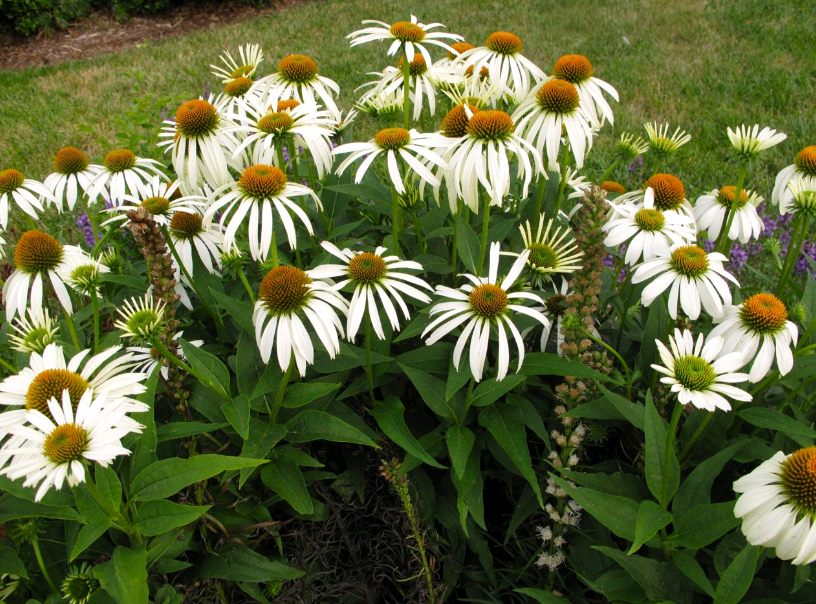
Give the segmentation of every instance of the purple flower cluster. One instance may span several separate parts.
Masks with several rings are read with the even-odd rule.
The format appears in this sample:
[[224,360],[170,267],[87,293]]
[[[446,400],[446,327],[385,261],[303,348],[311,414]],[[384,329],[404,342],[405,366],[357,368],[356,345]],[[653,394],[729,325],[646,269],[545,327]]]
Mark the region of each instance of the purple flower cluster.
[[76,220],[76,224],[81,230],[86,245],[91,246],[95,245],[96,241],[87,212],[82,212]]

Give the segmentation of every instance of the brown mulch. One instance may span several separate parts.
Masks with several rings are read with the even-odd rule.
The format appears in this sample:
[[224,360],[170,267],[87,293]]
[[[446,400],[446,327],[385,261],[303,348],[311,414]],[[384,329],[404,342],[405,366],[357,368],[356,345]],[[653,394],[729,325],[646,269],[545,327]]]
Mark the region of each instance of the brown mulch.
[[66,29],[24,37],[14,31],[7,25],[0,26],[0,70],[18,70],[51,65],[78,59],[84,59],[134,46],[148,40],[160,40],[181,36],[200,29],[213,28],[269,14],[283,7],[299,3],[306,0],[275,0],[263,8],[256,8],[240,2],[217,0],[194,0],[178,4],[160,14],[135,16],[125,20],[116,20],[110,10],[95,11],[87,18],[71,25]]

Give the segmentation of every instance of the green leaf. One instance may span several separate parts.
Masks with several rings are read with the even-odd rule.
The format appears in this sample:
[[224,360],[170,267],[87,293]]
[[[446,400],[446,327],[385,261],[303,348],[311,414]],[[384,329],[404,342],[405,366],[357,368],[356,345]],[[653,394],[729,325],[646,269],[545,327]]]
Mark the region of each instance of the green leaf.
[[574,487],[568,482],[556,476],[552,476],[555,482],[562,488],[581,506],[598,521],[619,537],[632,541],[636,538],[636,528],[639,509],[639,505],[637,501],[624,497],[612,495],[587,488]]
[[469,367],[469,363],[463,363],[459,369],[456,368],[451,357],[448,364],[448,376],[446,381],[445,394],[445,400],[448,401],[462,388],[468,383],[472,376]]
[[512,406],[498,403],[483,409],[480,413],[478,420],[480,425],[485,427],[509,457],[511,461],[529,483],[537,497],[539,505],[544,506],[536,474],[533,469],[527,442],[525,427]]
[[[266,458],[270,450],[287,435],[287,430],[285,426],[278,424],[271,424],[267,421],[263,421],[253,418],[250,420],[250,437],[243,444],[241,452],[241,457],[251,459],[262,459]],[[240,470],[239,483],[240,489],[253,472],[255,468],[250,466]]]
[[263,483],[290,504],[299,514],[310,515],[314,513],[314,508],[311,496],[309,494],[303,474],[297,463],[288,457],[275,455],[261,471],[261,479]]
[[462,262],[472,274],[478,274],[478,259],[480,252],[480,244],[479,239],[473,229],[461,215],[457,214],[454,217],[455,222],[457,245],[457,251]]
[[674,531],[671,537],[677,544],[692,549],[699,549],[715,541],[740,524],[741,520],[734,516],[734,509],[735,501],[721,503],[697,505],[675,522]]
[[540,589],[532,588],[517,588],[513,591],[530,597],[541,604],[569,604],[569,600],[561,596],[556,596],[554,593]]
[[145,501],[155,499],[162,499],[174,495],[187,486],[207,479],[227,470],[236,470],[248,467],[255,467],[266,462],[266,460],[208,454],[194,457],[189,459],[173,458],[159,461],[149,466],[134,479],[130,491],[130,499],[137,501]]
[[672,556],[672,561],[678,569],[707,595],[713,598],[715,591],[705,572],[698,562],[694,558],[693,553],[685,550],[676,550]]
[[202,562],[198,569],[198,575],[202,577],[224,579],[232,581],[260,582],[293,580],[303,576],[304,572],[268,558],[242,545],[235,545],[224,551],[211,554]]
[[305,382],[290,384],[287,388],[281,405],[286,408],[298,408],[306,405],[320,398],[328,395],[340,388],[341,383]]
[[443,418],[450,420],[458,421],[459,417],[459,406],[455,398],[449,401],[445,399],[444,395],[446,388],[445,382],[423,371],[400,364],[400,367],[416,388],[425,403],[434,413]]
[[[239,300],[231,296],[226,295],[216,290],[210,289],[218,307],[226,311],[229,315],[242,329],[244,333],[254,334],[254,329],[252,318],[253,308],[251,304]],[[187,354],[185,349],[185,355]]]
[[221,409],[230,424],[241,437],[244,441],[249,437],[250,419],[250,403],[249,398],[242,394],[232,400],[221,405]]
[[699,504],[709,503],[711,490],[714,479],[719,475],[726,463],[732,459],[736,453],[749,442],[744,440],[729,446],[699,464],[680,485],[672,503],[672,509],[675,516],[679,518],[686,514],[691,508]]
[[404,418],[405,407],[395,396],[387,396],[384,401],[377,401],[371,410],[372,415],[385,434],[389,438],[407,452],[431,466],[444,469],[445,467],[434,459],[421,445],[409,430]]
[[197,435],[216,431],[224,428],[230,424],[226,423],[185,422],[184,422],[173,422],[158,427],[157,432],[157,442],[160,443],[172,440],[186,438]]
[[779,410],[763,407],[752,407],[740,410],[737,414],[742,419],[755,426],[780,432],[803,446],[811,446],[816,438],[816,431],[809,427],[787,416]]
[[445,342],[438,342],[431,346],[424,346],[413,348],[399,355],[395,360],[400,364],[431,373],[444,375],[452,355],[453,344]]
[[178,341],[187,360],[192,368],[198,375],[205,385],[224,396],[229,398],[230,375],[226,366],[215,356],[197,347],[180,338]]
[[477,407],[483,407],[491,404],[521,383],[528,379],[526,375],[520,374],[515,374],[506,377],[500,381],[493,379],[486,380],[479,384],[473,391],[470,406]]
[[650,395],[647,393],[644,425],[645,439],[645,474],[648,487],[653,496],[665,507],[679,488],[680,468],[674,449],[669,452],[668,475],[664,477],[663,472],[666,452],[667,430],[663,420],[657,412]]
[[[157,461],[156,451],[157,447],[157,430],[154,417],[155,391],[160,371],[156,368],[145,383],[147,390],[138,396],[137,400],[150,406],[148,411],[141,413],[133,414],[133,418],[144,425],[144,427],[135,444],[130,459],[130,468],[129,475],[131,479],[149,465]],[[97,470],[102,467],[98,465]]]
[[68,560],[69,563],[74,560],[103,535],[104,535],[111,525],[109,519],[101,522],[95,522],[84,525],[80,530],[72,547]]
[[608,402],[631,424],[640,430],[644,430],[644,407],[608,390],[602,385],[598,384],[598,387],[604,395]]
[[97,465],[95,469],[95,476],[97,489],[115,509],[119,509],[122,503],[122,486],[116,473],[112,468]]
[[20,518],[37,517],[75,521],[82,522],[82,517],[73,507],[45,505],[18,498],[9,493],[5,493],[0,496],[0,524]]
[[714,598],[714,604],[738,604],[749,588],[754,578],[757,563],[761,548],[749,544],[737,555],[722,575],[716,587]]
[[27,568],[14,550],[5,546],[3,549],[0,549],[0,573],[15,575],[28,580]]
[[135,550],[117,545],[110,560],[94,567],[94,575],[101,585],[118,604],[148,604],[148,586],[146,564],[147,553],[144,549]]
[[379,448],[366,434],[339,418],[325,411],[313,410],[306,410],[299,413],[286,424],[288,432],[287,439],[291,442],[307,442],[317,440],[327,440],[333,442],[345,442],[366,445]]
[[585,378],[601,382],[613,381],[611,377],[600,373],[588,367],[582,363],[568,360],[551,353],[536,352],[525,355],[524,364],[520,371],[527,375],[542,375],[573,376],[579,378]]
[[462,481],[469,456],[475,442],[475,435],[470,429],[464,426],[453,425],[448,428],[445,436],[450,458],[458,480]]
[[658,351],[656,341],[665,335],[668,331],[668,315],[666,303],[657,303],[651,305],[646,323],[643,331],[639,355],[641,372],[646,379],[650,380],[654,371],[651,366],[658,357]]
[[658,504],[650,500],[645,500],[640,503],[635,529],[635,539],[628,553],[630,555],[639,550],[641,546],[654,537],[659,530],[672,522],[672,515],[668,512],[660,508]]
[[236,385],[239,393],[250,396],[258,383],[266,367],[261,360],[257,345],[254,338],[254,332],[242,331],[239,338],[235,356],[230,359],[230,363],[234,371],[236,379]]
[[656,602],[682,604],[690,604],[692,595],[685,582],[683,577],[673,565],[636,555],[628,556],[619,550],[603,546],[593,546],[593,548],[616,561],[643,589],[649,601]]
[[152,500],[144,503],[138,507],[135,523],[143,535],[152,536],[159,535],[178,527],[186,526],[196,520],[210,509],[209,505],[202,506],[184,505],[165,500]]

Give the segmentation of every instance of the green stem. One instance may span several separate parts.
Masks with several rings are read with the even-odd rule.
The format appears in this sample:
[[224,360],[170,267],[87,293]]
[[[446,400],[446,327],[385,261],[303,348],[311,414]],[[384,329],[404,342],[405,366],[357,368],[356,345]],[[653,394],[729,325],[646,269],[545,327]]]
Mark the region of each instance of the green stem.
[[369,391],[371,405],[373,406],[375,402],[373,368],[371,361],[371,323],[369,314],[366,312],[365,321],[365,341],[366,363],[366,369]]
[[286,175],[288,172],[287,165],[283,153],[283,146],[282,141],[279,141],[277,145],[276,144],[277,149],[276,149],[279,166],[279,169]]
[[93,326],[94,336],[94,354],[97,354],[99,349],[100,331],[100,322],[99,299],[95,290],[92,294]]
[[665,450],[664,454],[663,471],[663,476],[660,501],[662,509],[667,509],[668,505],[668,490],[669,486],[667,477],[675,440],[678,423],[683,410],[684,405],[678,401],[675,406],[667,433]]
[[566,177],[570,153],[569,152],[569,146],[565,143],[560,169],[560,174],[558,195],[553,216],[557,217],[562,205],[567,181]]
[[469,383],[468,389],[466,395],[464,409],[461,418],[457,418],[457,424],[461,426],[464,421],[470,406],[472,395],[475,385],[475,378],[471,376]]
[[619,157],[606,169],[602,175],[600,180],[599,185],[608,180],[613,171],[619,166],[621,162],[621,158]]
[[392,238],[394,247],[394,251],[398,256],[402,256],[402,254],[399,242],[400,228],[399,219],[400,221],[400,214],[399,195],[395,187],[392,182]]
[[403,80],[404,94],[403,101],[404,123],[404,129],[409,130],[411,125],[410,106],[410,63],[413,59],[413,57],[409,58],[405,55],[403,58]]
[[239,277],[243,284],[249,296],[252,303],[254,304],[255,300],[254,293],[250,285],[243,269],[243,267],[238,267],[238,273]]
[[478,271],[477,277],[482,275],[482,274],[488,243],[489,222],[490,212],[490,200],[486,198],[485,205],[485,209],[482,224],[482,230],[480,250],[479,260],[477,265]]
[[601,339],[595,336],[584,329],[580,329],[584,336],[603,347],[616,357],[625,372],[626,378],[626,384],[627,398],[631,398],[632,385],[633,385],[632,375],[627,363],[617,351]]
[[2,366],[12,373],[16,374],[18,373],[17,369],[6,361],[4,359],[0,358],[0,366]]
[[288,384],[292,369],[295,364],[295,359],[293,354],[287,367],[283,375],[282,380],[275,397],[270,413],[269,424],[275,424]]
[[78,351],[81,347],[78,338],[75,325],[71,314],[66,313],[67,323],[69,328],[69,332],[71,336],[73,344]]
[[38,230],[37,225],[33,218],[29,215],[25,213],[25,217],[28,224],[30,230]]
[[727,215],[726,219],[715,248],[717,252],[729,255],[728,251],[730,247],[730,240],[728,235],[737,211],[739,205],[739,201],[747,173],[747,167],[744,163],[740,163],[738,181],[733,201]]
[[781,296],[789,279],[799,255],[805,238],[807,234],[807,221],[803,213],[798,212],[796,216],[796,223],[792,232],[781,275],[776,288],[775,293],[777,297]]
[[547,178],[542,178],[541,183],[537,192],[536,201],[536,218],[540,217],[542,210],[543,198],[545,194],[548,182]]
[[98,253],[103,245],[108,242],[113,235],[116,230],[115,228],[108,228],[108,229],[101,239],[96,242],[92,249],[92,255],[96,258]]
[[656,159],[656,160],[653,167],[652,176],[653,176],[658,173],[660,168],[662,164],[662,156],[657,154]]
[[231,403],[232,398],[219,387],[217,387],[208,376],[204,376],[197,372],[190,366],[185,363],[176,355],[169,351],[165,345],[157,338],[153,338],[153,345],[159,353],[171,363],[182,371],[191,375],[213,391],[221,398]]
[[41,571],[46,581],[54,593],[58,594],[60,593],[47,570],[44,561],[39,544],[38,536],[35,533],[30,540],[36,558]]
[[[455,287],[457,276],[457,263],[458,241],[458,230],[456,227],[455,215],[453,215],[454,221],[454,227],[453,242],[451,258],[451,263],[452,273],[451,275],[452,287]],[[459,201],[457,201],[457,210],[459,207]]]
[[714,412],[709,412],[686,443],[682,448],[678,456],[680,460],[683,460],[690,451],[693,445],[706,428],[708,424],[714,416]]

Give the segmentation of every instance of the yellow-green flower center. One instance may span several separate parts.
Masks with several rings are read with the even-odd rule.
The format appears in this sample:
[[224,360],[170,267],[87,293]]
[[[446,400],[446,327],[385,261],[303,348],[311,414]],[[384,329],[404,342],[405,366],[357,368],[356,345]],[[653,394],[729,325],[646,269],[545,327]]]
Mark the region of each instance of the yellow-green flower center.
[[289,314],[304,306],[309,297],[312,280],[305,272],[297,268],[289,266],[279,266],[269,271],[262,281],[259,292],[259,299],[265,306],[269,314],[276,315]]
[[506,292],[499,286],[492,284],[483,284],[474,288],[469,296],[469,303],[472,310],[478,315],[485,318],[492,319],[502,314],[508,306],[508,300]]
[[794,160],[794,165],[808,176],[816,176],[816,146],[808,146],[801,150],[796,156]]
[[71,462],[80,459],[83,453],[86,451],[89,439],[88,434],[83,428],[74,424],[63,424],[56,427],[45,440],[43,447],[43,453],[49,460],[56,464],[62,464]]
[[489,141],[504,140],[513,133],[515,126],[510,116],[506,112],[495,110],[482,110],[472,116],[466,128],[466,132],[475,138]]
[[713,368],[709,362],[697,356],[690,355],[676,359],[674,367],[675,379],[688,390],[702,392],[706,391],[716,380],[716,375]]
[[231,78],[236,79],[247,79],[247,76],[252,73],[255,67],[251,65],[243,65],[238,67],[231,72]]
[[579,96],[577,90],[569,81],[555,79],[549,81],[542,85],[536,95],[537,102],[544,110],[550,113],[561,114],[569,114],[579,107]]
[[198,235],[203,231],[202,223],[202,215],[180,211],[174,213],[170,223],[170,229],[176,237],[183,239],[191,239]]
[[513,55],[521,51],[523,47],[521,39],[516,35],[512,33],[503,31],[498,31],[489,35],[485,44],[487,48],[496,53],[507,55]]
[[48,406],[48,401],[54,397],[61,406],[63,391],[68,390],[70,402],[75,411],[82,396],[89,387],[89,383],[79,374],[63,369],[47,369],[36,375],[27,389],[25,408],[29,410],[37,410],[52,419]]
[[706,252],[702,249],[692,245],[680,247],[673,251],[670,258],[670,264],[674,271],[691,279],[697,278],[705,274],[708,269],[708,261]]
[[[450,138],[461,138],[467,133],[467,129],[470,119],[467,114],[464,103],[454,107],[446,114],[441,123],[441,130],[443,135]],[[474,105],[468,105],[469,109],[473,115],[480,110]]]
[[380,256],[370,252],[363,252],[356,255],[349,261],[348,268],[348,274],[350,278],[356,282],[365,284],[378,282],[387,272],[387,268],[384,259]]
[[99,268],[95,263],[89,262],[90,263],[80,265],[73,269],[70,275],[70,279],[71,283],[78,287],[83,289],[88,293],[99,285]]
[[[427,70],[427,65],[422,53],[415,53],[413,60],[409,64],[409,72],[411,76],[423,75]],[[399,59],[398,67],[401,72],[404,68],[404,56]]]
[[447,51],[447,55],[448,59],[453,60],[465,52],[474,48],[474,45],[466,42],[457,42],[450,45],[450,47],[456,52]]
[[783,492],[788,496],[797,511],[812,516],[816,515],[816,447],[806,447],[798,450],[786,458],[782,463],[780,468],[781,472],[780,479]]
[[290,114],[286,112],[274,112],[266,115],[260,119],[257,125],[258,129],[268,134],[274,134],[278,135],[286,133],[294,125],[294,121]]
[[314,79],[317,75],[318,71],[318,67],[316,62],[308,56],[298,54],[294,54],[286,57],[281,60],[278,66],[278,73],[282,75],[287,81],[297,83],[305,83]]
[[685,189],[683,183],[676,177],[672,175],[663,173],[658,173],[646,180],[643,189],[650,187],[654,190],[654,204],[656,208],[661,211],[674,210],[680,207],[685,200]]
[[143,200],[140,205],[147,211],[154,215],[163,215],[167,213],[170,207],[170,203],[167,198],[159,196],[155,196]]
[[390,33],[398,40],[402,42],[411,42],[413,43],[422,41],[425,37],[425,31],[417,25],[413,23],[404,21],[399,21],[392,24],[390,28]]
[[665,223],[665,219],[663,215],[659,210],[651,209],[641,209],[636,213],[634,218],[635,222],[642,231],[660,231]]
[[788,319],[788,312],[785,304],[774,295],[767,293],[758,293],[745,300],[741,306],[739,316],[743,325],[752,331],[759,334],[774,334],[780,331],[785,325]]
[[[736,187],[728,185],[720,188],[718,192],[717,199],[720,204],[726,207],[730,208],[734,201],[736,193]],[[742,209],[748,201],[748,195],[744,188],[740,191],[740,195],[737,207]]]
[[86,155],[80,150],[74,147],[67,146],[61,149],[57,152],[54,162],[54,171],[61,174],[75,174],[83,171],[88,167],[89,161]]
[[286,185],[287,181],[286,175],[277,167],[268,165],[256,165],[248,168],[244,171],[238,181],[238,186],[245,194],[258,200],[271,198],[280,194]]
[[197,99],[186,102],[180,106],[175,116],[176,128],[179,133],[188,138],[196,138],[208,135],[215,131],[219,123],[219,116],[215,107],[210,103],[203,100]]
[[408,130],[398,127],[380,130],[375,136],[373,141],[380,147],[389,150],[397,150],[409,144],[410,140],[410,134]]
[[36,230],[24,232],[18,242],[15,251],[15,266],[21,271],[32,275],[37,273],[55,269],[63,259],[63,247],[58,241],[49,235]]
[[137,159],[134,153],[126,149],[116,149],[106,154],[104,159],[103,164],[108,171],[114,173],[121,172],[133,168],[136,164]]
[[1,171],[0,172],[0,194],[7,193],[13,191],[22,185],[26,177],[19,171],[15,169],[6,169]]
[[231,97],[242,97],[249,91],[254,81],[246,77],[237,77],[226,84],[224,88],[226,94]]
[[129,332],[139,336],[147,340],[151,340],[159,331],[163,324],[163,313],[159,313],[155,309],[148,307],[134,312],[127,317],[125,323]]
[[556,62],[553,69],[553,75],[557,78],[576,84],[589,80],[593,75],[593,69],[591,63],[585,56],[577,54],[570,54],[560,57]]
[[625,193],[625,189],[623,185],[617,182],[613,181],[604,181],[601,185],[602,189],[610,193],[622,194]]
[[559,257],[555,250],[549,245],[542,243],[532,243],[529,247],[530,253],[528,257],[528,261],[533,268],[553,268],[557,266]]

